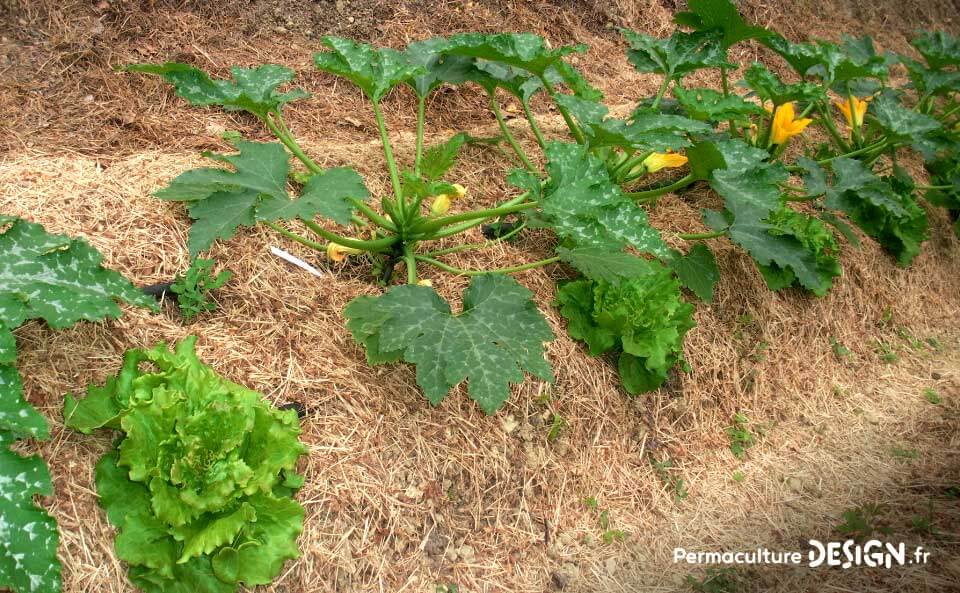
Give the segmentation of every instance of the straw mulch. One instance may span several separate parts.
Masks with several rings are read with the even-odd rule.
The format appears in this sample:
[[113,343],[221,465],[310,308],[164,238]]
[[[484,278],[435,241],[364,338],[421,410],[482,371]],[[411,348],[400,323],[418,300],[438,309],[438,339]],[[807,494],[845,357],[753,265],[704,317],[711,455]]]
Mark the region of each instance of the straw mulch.
[[[251,231],[216,247],[212,254],[236,276],[218,295],[219,310],[186,327],[171,308],[158,315],[130,309],[120,320],[55,332],[35,322],[16,332],[28,397],[54,423],[54,439],[36,447],[51,464],[57,494],[46,502],[60,523],[65,591],[131,592],[124,567],[112,554],[112,531],[96,502],[92,467],[111,442],[108,434],[88,438],[61,428],[61,397],[115,373],[124,350],[198,334],[200,355],[228,378],[261,391],[271,401],[303,403],[306,485],[298,497],[308,511],[300,561],[291,562],[269,591],[432,592],[449,583],[471,592],[684,590],[687,575],[704,576],[703,567],[673,564],[672,548],[804,550],[807,538],[834,539],[844,509],[879,504],[875,525],[893,530],[888,539],[931,549],[931,565],[885,570],[738,569],[739,591],[952,591],[959,580],[957,488],[960,385],[960,247],[942,211],[930,210],[933,237],[910,270],[897,269],[872,241],[843,249],[844,277],[820,300],[795,291],[769,292],[747,255],[720,240],[713,242],[723,277],[712,305],[699,304],[685,354],[694,372],[679,375],[657,392],[632,400],[621,391],[611,361],[591,358],[566,334],[562,318],[550,304],[561,267],[519,273],[557,333],[547,352],[558,376],[554,386],[528,379],[497,416],[484,417],[460,388],[434,409],[419,394],[411,367],[369,367],[344,327],[341,310],[353,296],[378,292],[363,261],[338,266],[267,231]],[[372,119],[355,89],[309,69],[320,22],[334,30],[393,45],[452,30],[534,29],[559,42],[584,41],[593,49],[578,63],[620,108],[655,89],[656,80],[630,70],[614,26],[666,34],[675,2],[529,2],[347,3],[341,19],[330,20],[331,1],[306,5],[278,2],[216,6],[171,2],[0,2],[0,210],[43,223],[49,230],[83,236],[104,253],[108,265],[144,284],[168,279],[186,266],[187,219],[181,207],[148,197],[179,172],[202,163],[200,149],[226,150],[219,133],[234,128],[257,140],[268,138],[249,118],[186,107],[155,80],[112,73],[109,66],[134,61],[187,60],[219,71],[230,64],[281,63],[297,68],[314,99],[292,106],[287,118],[309,152],[324,166],[355,165],[376,196],[388,189]],[[863,15],[844,5],[792,4],[790,11],[756,1],[745,4],[746,14],[795,38],[870,31],[884,47],[903,52],[915,27],[937,25],[955,29],[949,2],[882,2]],[[428,142],[438,141],[463,128],[479,136],[496,133],[480,93],[439,93],[428,107]],[[492,204],[504,196],[507,160],[492,150],[470,147],[451,176],[470,187],[471,204]],[[545,237],[532,232],[513,245],[448,258],[462,268],[537,260],[549,248]],[[650,218],[671,242],[671,233],[697,230],[703,191],[663,199]],[[413,114],[409,95],[398,91],[385,104],[400,160],[411,159]],[[759,440],[741,462],[731,454],[726,429],[735,413],[747,415]],[[309,276],[269,255],[269,246],[280,246],[322,268],[324,279]],[[427,271],[439,293],[458,305],[465,281]],[[602,542],[601,509],[624,541]],[[740,62],[771,57],[748,45],[735,51]],[[547,439],[555,413],[565,422],[557,441]],[[550,129],[559,134],[560,121],[538,103]],[[853,352],[847,358],[834,355],[831,337]],[[878,353],[883,343],[899,357],[887,365]],[[944,402],[931,405],[921,393],[935,388]],[[929,514],[934,535],[912,522]],[[704,74],[691,81],[716,87],[718,81]],[[527,145],[532,143],[519,121],[513,123]],[[907,161],[922,180],[920,163]]]

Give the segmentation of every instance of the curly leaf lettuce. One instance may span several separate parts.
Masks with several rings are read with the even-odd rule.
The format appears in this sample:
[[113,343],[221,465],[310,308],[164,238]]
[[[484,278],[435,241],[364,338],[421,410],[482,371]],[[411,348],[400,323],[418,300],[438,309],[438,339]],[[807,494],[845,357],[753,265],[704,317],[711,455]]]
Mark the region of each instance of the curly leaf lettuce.
[[[96,479],[102,507],[119,531],[115,544],[118,557],[130,564],[130,579],[145,591],[223,593],[234,591],[240,583],[250,586],[268,584],[278,575],[284,561],[299,556],[295,541],[302,528],[304,512],[286,486],[300,456],[308,451],[298,439],[300,431],[296,411],[279,411],[263,401],[260,394],[225,380],[198,359],[194,350],[196,338],[190,336],[171,351],[162,344],[150,350],[129,350],[119,375],[101,387],[92,387],[81,402],[68,395],[63,414],[67,425],[84,433],[103,427],[115,428],[124,433],[116,448],[103,457],[97,466]],[[143,372],[141,365],[154,367]]]
[[655,261],[647,261],[647,270],[644,276],[614,285],[605,281],[579,280],[566,283],[559,289],[557,296],[562,315],[568,320],[568,331],[571,336],[586,343],[592,356],[597,356],[611,352],[618,352],[620,377],[626,390],[632,395],[656,389],[664,382],[670,369],[678,364],[685,365],[682,352],[684,334],[695,325],[692,316],[694,307],[682,300],[679,284],[669,269]]

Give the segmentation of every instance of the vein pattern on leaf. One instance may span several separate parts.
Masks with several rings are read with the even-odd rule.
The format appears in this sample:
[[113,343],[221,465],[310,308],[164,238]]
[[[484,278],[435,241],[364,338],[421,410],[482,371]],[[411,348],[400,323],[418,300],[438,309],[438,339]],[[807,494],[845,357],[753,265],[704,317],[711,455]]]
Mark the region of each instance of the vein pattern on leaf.
[[405,361],[416,365],[417,380],[428,400],[437,406],[451,388],[468,379],[468,393],[488,415],[497,410],[509,396],[511,383],[522,383],[525,371],[550,382],[554,376],[543,356],[543,343],[553,340],[553,333],[530,298],[532,294],[510,277],[493,274],[475,277],[465,293],[463,313],[454,316],[448,304],[430,287],[407,285],[395,287],[380,297],[361,296],[350,303],[345,311],[349,328],[357,341],[365,345],[372,363],[382,359],[383,353],[398,353]]

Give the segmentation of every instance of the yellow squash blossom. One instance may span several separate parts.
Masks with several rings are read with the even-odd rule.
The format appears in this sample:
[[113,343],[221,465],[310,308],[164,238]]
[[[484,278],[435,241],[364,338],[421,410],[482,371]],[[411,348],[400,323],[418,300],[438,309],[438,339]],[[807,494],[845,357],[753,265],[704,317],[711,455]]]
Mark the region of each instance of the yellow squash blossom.
[[418,280],[416,284],[420,286],[432,287],[432,281],[429,279],[420,279],[422,280]]
[[675,153],[653,153],[641,163],[648,173],[653,173],[665,168],[673,168],[680,167],[688,162],[688,158],[683,155]]
[[362,250],[343,246],[332,242],[328,243],[326,252],[329,259],[335,262],[342,262],[350,255],[362,253]]
[[456,183],[458,184],[452,184],[454,191],[453,199],[456,200],[462,199],[467,193],[468,190],[463,185]]
[[774,114],[771,132],[771,143],[779,145],[787,142],[790,137],[801,134],[802,132],[813,120],[808,118],[799,119],[795,119],[794,103],[790,102],[782,105],[777,108]]
[[[841,111],[851,128],[860,128],[863,123],[863,119],[868,107],[868,102],[872,97],[862,100],[852,96],[848,100],[837,101],[833,104]],[[851,113],[851,102],[853,105],[853,110]]]
[[439,194],[433,201],[430,208],[431,215],[439,216],[445,213],[449,210],[451,203],[451,199],[449,195],[445,194]]

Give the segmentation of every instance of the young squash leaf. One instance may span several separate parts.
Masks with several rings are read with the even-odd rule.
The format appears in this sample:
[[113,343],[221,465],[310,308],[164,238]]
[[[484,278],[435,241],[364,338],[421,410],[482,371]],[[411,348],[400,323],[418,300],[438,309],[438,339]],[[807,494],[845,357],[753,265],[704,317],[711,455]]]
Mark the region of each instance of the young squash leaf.
[[915,141],[931,132],[941,128],[940,122],[934,118],[905,107],[895,98],[889,94],[883,93],[870,105],[870,112],[891,141]]
[[549,180],[540,199],[542,209],[536,215],[535,223],[552,229],[560,239],[578,247],[599,247],[618,252],[628,245],[640,251],[665,258],[670,252],[656,230],[650,226],[645,211],[612,182],[602,161],[588,152],[585,146],[555,142],[548,144],[546,151]]
[[772,101],[776,106],[796,101],[816,101],[826,99],[826,90],[824,86],[804,81],[791,84],[784,83],[764,65],[755,61],[744,73],[744,80],[741,84],[753,90],[762,101]]
[[421,161],[421,175],[428,181],[436,181],[441,179],[455,163],[461,148],[473,139],[467,132],[460,132],[450,137],[447,141],[431,147],[426,150]]
[[714,288],[721,276],[713,253],[705,243],[697,241],[686,255],[678,251],[671,251],[671,255],[666,261],[667,265],[672,269],[683,286],[692,291],[698,298],[707,303],[712,302]]
[[689,116],[695,120],[717,122],[763,114],[764,110],[758,105],[733,94],[727,95],[714,90],[705,88],[685,89],[678,85],[673,88],[673,94]]
[[486,414],[493,414],[510,396],[510,384],[522,383],[525,371],[547,381],[553,381],[552,371],[543,356],[543,343],[555,339],[549,326],[530,299],[531,293],[509,276],[491,274],[474,277],[464,295],[462,313],[455,315],[448,304],[430,287],[414,285],[395,286],[379,297],[361,296],[351,301],[344,312],[354,339],[365,346],[369,363],[374,364],[401,359],[416,366],[417,381],[430,403],[438,406],[452,388],[468,379],[468,394]]
[[303,218],[308,220],[319,214],[341,224],[349,224],[354,207],[350,199],[369,200],[369,194],[360,175],[350,168],[335,168],[310,176],[298,199],[291,199],[287,191],[287,179],[289,172],[289,156],[280,143],[262,143],[241,141],[235,144],[240,154],[230,155],[207,153],[208,157],[231,165],[235,170],[220,168],[200,168],[187,171],[172,180],[168,186],[155,192],[153,196],[165,200],[189,202],[188,209],[193,221],[188,242],[191,257],[209,248],[215,240],[232,238],[240,226],[253,226],[259,222]]
[[945,31],[938,31],[934,32],[926,32],[910,42],[920,53],[931,68],[940,69],[949,66],[960,67],[960,40]]
[[678,283],[669,269],[655,261],[648,261],[644,276],[614,285],[603,281],[581,280],[566,283],[558,290],[557,298],[562,314],[568,321],[568,331],[572,337],[586,343],[592,356],[598,356],[610,352],[618,352],[620,376],[626,390],[632,395],[655,389],[664,381],[670,369],[679,363],[683,364],[682,350],[684,334],[695,325],[692,318],[693,307],[682,300]]
[[716,31],[709,31],[688,33],[676,31],[668,38],[662,39],[624,29],[620,30],[632,48],[627,53],[629,62],[640,72],[661,74],[669,79],[678,80],[690,73],[699,69],[732,65],[727,63],[725,49],[721,42],[721,38]]
[[889,64],[886,56],[881,56],[874,51],[869,37],[859,40],[845,38],[843,46],[821,40],[807,43],[793,43],[778,34],[760,40],[783,57],[801,77],[810,75],[817,76],[829,84],[863,78],[870,78],[884,80],[888,77]]
[[955,71],[932,69],[918,61],[905,56],[899,56],[899,62],[906,67],[912,83],[919,95],[928,94],[932,96],[943,96],[951,93],[960,92],[960,72]]
[[432,38],[409,44],[403,53],[408,63],[421,67],[424,73],[405,81],[413,88],[419,97],[424,98],[444,83],[453,84],[460,84],[469,80],[469,74],[474,68],[473,60],[462,56],[446,55],[445,51],[450,44],[446,38]]
[[725,50],[737,43],[749,39],[758,39],[773,35],[769,30],[759,26],[748,25],[743,19],[735,5],[728,0],[688,0],[689,12],[680,12],[675,15],[675,22],[680,25],[690,27],[699,31],[719,30],[722,34],[721,41],[722,45]]
[[231,111],[244,110],[264,118],[270,113],[278,113],[286,103],[309,97],[309,93],[299,89],[282,93],[277,90],[279,86],[292,80],[296,74],[291,70],[279,65],[268,64],[253,68],[231,67],[233,80],[213,80],[204,71],[186,64],[170,62],[163,64],[134,64],[123,67],[124,71],[159,75],[167,82],[174,85],[177,95],[187,100],[191,105],[200,106],[217,105]]
[[[416,77],[429,75],[427,68],[423,65],[411,62],[405,54],[389,48],[375,48],[371,45],[333,36],[325,36],[322,41],[331,51],[314,53],[314,64],[319,70],[346,78],[356,84],[372,102],[377,103],[395,86],[402,83],[418,84],[413,82]],[[431,82],[426,82],[426,89],[430,87]]]
[[908,184],[894,176],[883,178],[878,177],[860,161],[842,156],[831,162],[835,177],[833,186],[828,190],[825,205],[829,208],[842,211],[864,232],[879,242],[882,247],[895,258],[898,266],[907,267],[919,253],[921,243],[929,237],[929,225],[926,213],[912,196],[912,189]]
[[[494,34],[472,33],[461,33],[451,37],[446,53],[456,55],[497,62],[526,70],[543,78],[549,69],[561,62],[564,56],[574,53],[584,53],[587,49],[586,45],[563,46],[551,50],[541,36],[529,33],[506,33]],[[559,70],[558,74],[566,79],[565,73],[569,75],[569,70]]]
[[555,99],[557,103],[569,111],[577,121],[584,133],[591,148],[616,146],[641,152],[663,152],[669,150],[678,150],[690,145],[689,134],[706,132],[711,129],[708,125],[685,117],[638,110],[631,117],[629,122],[620,119],[607,117],[608,109],[605,105],[569,95],[558,95]]

